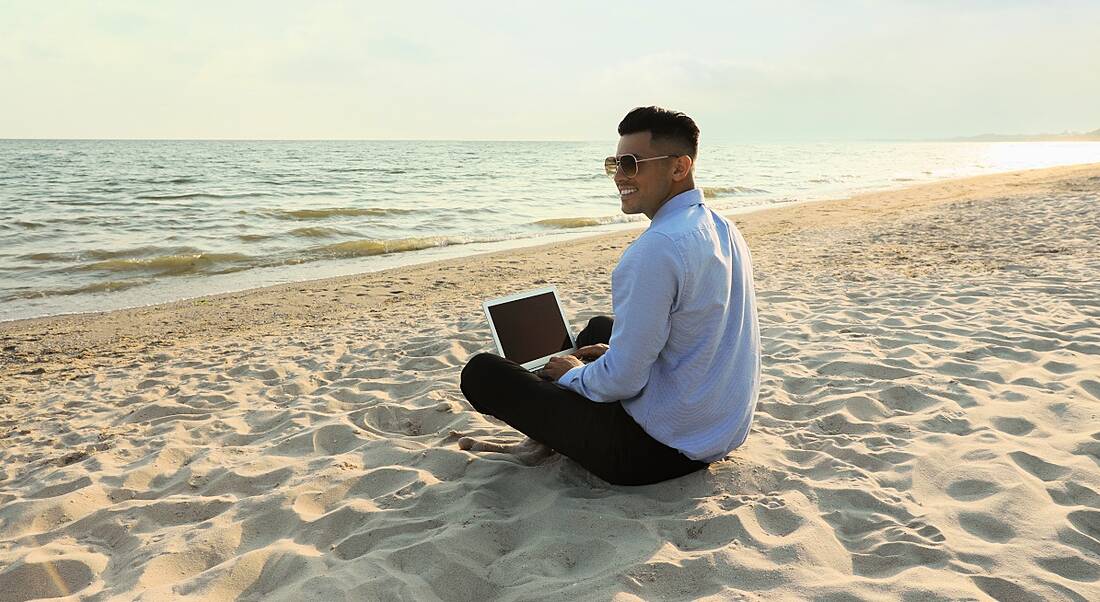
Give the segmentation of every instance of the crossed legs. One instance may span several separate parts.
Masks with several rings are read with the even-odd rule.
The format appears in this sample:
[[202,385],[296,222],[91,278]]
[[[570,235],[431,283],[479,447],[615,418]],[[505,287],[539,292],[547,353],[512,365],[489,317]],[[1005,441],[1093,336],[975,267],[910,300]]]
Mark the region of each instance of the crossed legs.
[[[533,441],[516,444],[487,443],[464,437],[458,444],[465,450],[512,453],[529,462],[538,461],[555,451],[567,456],[611,484],[638,485],[662,481],[704,468],[708,464],[689,459],[676,450],[653,439],[634,421],[619,402],[598,403],[542,379],[515,363],[492,354],[479,354],[471,359],[462,372],[461,386],[463,394],[478,412],[496,417],[528,436]],[[593,318],[578,337],[578,346],[609,342],[612,323],[610,318],[602,316]]]

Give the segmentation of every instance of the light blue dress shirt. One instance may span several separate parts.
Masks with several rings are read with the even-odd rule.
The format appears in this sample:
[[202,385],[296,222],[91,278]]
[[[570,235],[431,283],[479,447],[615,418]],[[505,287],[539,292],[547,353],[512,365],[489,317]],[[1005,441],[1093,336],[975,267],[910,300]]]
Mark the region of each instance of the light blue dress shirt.
[[750,252],[737,228],[705,205],[702,190],[692,189],[671,198],[658,210],[648,228],[626,249],[612,275],[612,301],[614,321],[608,352],[592,363],[568,370],[557,383],[596,402],[619,402],[649,435],[690,458],[712,463],[746,441],[756,404],[760,378],[760,342]]

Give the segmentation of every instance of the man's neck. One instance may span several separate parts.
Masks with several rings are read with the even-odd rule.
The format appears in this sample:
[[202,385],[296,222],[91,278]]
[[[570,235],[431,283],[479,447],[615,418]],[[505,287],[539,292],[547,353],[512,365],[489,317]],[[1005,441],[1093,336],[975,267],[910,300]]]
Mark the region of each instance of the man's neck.
[[653,215],[646,215],[651,221],[654,217],[667,202],[678,195],[695,188],[693,178],[688,178],[688,179],[674,186],[667,197],[658,205],[654,211]]

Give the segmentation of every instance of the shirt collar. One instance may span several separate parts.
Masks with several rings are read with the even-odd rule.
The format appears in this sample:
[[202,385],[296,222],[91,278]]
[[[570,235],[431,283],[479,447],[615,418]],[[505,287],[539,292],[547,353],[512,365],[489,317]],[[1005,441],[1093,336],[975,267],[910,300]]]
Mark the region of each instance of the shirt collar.
[[702,190],[698,188],[694,188],[683,192],[673,197],[660,207],[650,222],[655,223],[660,219],[664,219],[671,215],[689,207],[703,204],[704,198]]

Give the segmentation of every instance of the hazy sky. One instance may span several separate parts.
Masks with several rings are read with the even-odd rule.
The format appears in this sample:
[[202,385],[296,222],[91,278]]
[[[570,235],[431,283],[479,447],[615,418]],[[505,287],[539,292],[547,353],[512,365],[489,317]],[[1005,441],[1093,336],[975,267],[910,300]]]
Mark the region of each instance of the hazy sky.
[[660,104],[688,112],[700,123],[705,139],[743,141],[920,138],[990,132],[1022,133],[1100,129],[1100,1],[1028,1],[1010,0],[678,2],[614,1],[314,2],[115,1],[77,2],[0,0],[0,137],[141,138],[611,139],[620,116],[635,105]]

